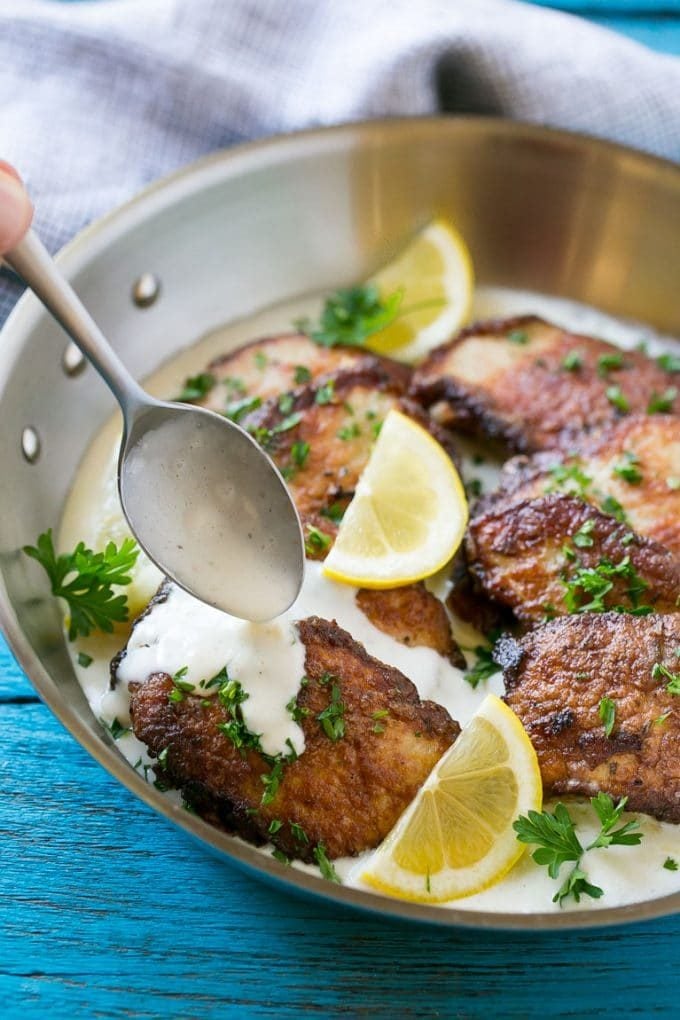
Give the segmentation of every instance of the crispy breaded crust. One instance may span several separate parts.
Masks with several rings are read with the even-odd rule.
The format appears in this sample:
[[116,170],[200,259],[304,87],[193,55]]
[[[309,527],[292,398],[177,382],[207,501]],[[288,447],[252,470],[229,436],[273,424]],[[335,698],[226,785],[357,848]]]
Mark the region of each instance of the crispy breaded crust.
[[[595,795],[600,789],[616,799],[627,796],[629,809],[645,812],[665,821],[680,823],[680,713],[677,696],[666,693],[667,678],[651,675],[656,662],[662,664],[672,673],[680,671],[680,617],[654,615],[643,617],[607,613],[567,617],[548,624],[519,639],[505,638],[498,643],[494,655],[504,669],[507,703],[518,714],[536,750],[546,793]],[[603,697],[615,702],[615,723],[610,737],[606,736],[598,708]]]
[[423,582],[397,588],[380,590],[362,589],[356,594],[356,603],[375,627],[407,646],[423,646],[431,648],[447,659],[455,666],[463,669],[467,666],[465,658],[453,637],[449,620],[444,606],[425,586]]
[[[288,855],[311,861],[313,847],[322,842],[331,858],[354,855],[377,845],[387,834],[443,753],[461,731],[442,706],[420,700],[413,684],[397,670],[374,659],[337,624],[312,617],[297,624],[306,653],[305,670],[310,683],[300,689],[296,705],[306,714],[301,721],[307,748],[297,760],[284,766],[277,794],[269,805],[262,805],[262,777],[272,766],[256,751],[239,752],[217,726],[230,718],[215,697],[207,706],[202,698],[188,696],[178,703],[167,700],[173,683],[167,674],[155,674],[130,685],[133,731],[155,757],[166,748],[165,767],[155,769],[180,789],[204,817],[250,839],[271,840]],[[338,684],[344,709],[345,736],[335,742],[327,736],[317,718],[330,702],[333,683]],[[290,823],[303,827],[308,843],[295,838]],[[275,819],[284,823],[273,836],[268,828]]]
[[[453,440],[446,430],[436,425],[420,407],[405,396],[407,379],[397,363],[382,363],[368,359],[352,368],[318,378],[315,383],[296,391],[282,407],[280,400],[272,399],[244,419],[242,423],[265,447],[285,476],[305,529],[317,528],[332,539],[336,535],[338,526],[334,509],[343,512],[353,496],[356,484],[367,462],[381,424],[390,409],[397,408],[423,425],[445,446],[450,455],[454,457]],[[308,556],[323,559],[329,548],[318,545],[308,548]],[[300,444],[305,446],[304,462],[299,463]]]
[[[481,323],[466,329],[448,343],[436,348],[414,373],[412,394],[427,406],[445,405],[444,423],[481,437],[500,441],[509,449],[520,453],[552,448],[569,449],[581,432],[595,432],[618,420],[623,414],[607,396],[608,387],[617,386],[631,413],[645,413],[653,394],[661,395],[673,386],[674,377],[639,351],[625,351],[598,339],[572,334],[533,315]],[[598,373],[598,360],[603,356],[622,356],[622,367]],[[581,358],[580,367],[574,371],[564,369],[564,358],[572,352]],[[672,410],[680,413],[680,396],[676,396]]]
[[[555,469],[560,465],[577,466],[589,480],[589,484],[578,486],[579,494],[590,503],[601,507],[606,496],[611,496],[621,504],[633,530],[659,542],[680,558],[680,417],[672,415],[636,415],[624,418],[595,437],[585,437],[579,445],[578,457],[563,457],[557,452],[542,452],[529,457],[515,457],[505,465],[498,490],[484,499],[483,507],[487,510],[541,495],[552,490],[568,491],[574,484],[568,478],[561,482],[557,482]],[[630,466],[631,454],[641,478],[631,482],[617,474],[615,468]]]
[[257,339],[241,346],[235,351],[214,360],[206,369],[220,381],[200,403],[217,411],[224,411],[228,405],[246,397],[258,397],[263,401],[298,388],[322,375],[367,364],[383,364],[390,368],[395,364],[406,384],[410,376],[410,369],[359,347],[340,346],[330,347],[320,346],[303,333],[292,333]]
[[[627,558],[647,587],[638,598],[640,604],[652,605],[657,613],[677,613],[680,590],[680,563],[668,550],[653,540],[634,535],[628,527],[573,496],[552,494],[496,508],[484,509],[470,521],[466,544],[470,568],[489,597],[510,608],[521,621],[534,625],[548,617],[567,613],[564,578],[572,578],[578,566],[594,568],[604,559],[616,566]],[[622,605],[628,610],[636,604],[628,594],[631,581],[625,578],[614,578],[612,590],[605,596],[606,608]],[[593,544],[580,546],[574,544],[574,536],[590,520],[587,538]],[[573,551],[571,560],[563,551],[566,545]],[[589,596],[584,594],[582,605],[589,601]]]

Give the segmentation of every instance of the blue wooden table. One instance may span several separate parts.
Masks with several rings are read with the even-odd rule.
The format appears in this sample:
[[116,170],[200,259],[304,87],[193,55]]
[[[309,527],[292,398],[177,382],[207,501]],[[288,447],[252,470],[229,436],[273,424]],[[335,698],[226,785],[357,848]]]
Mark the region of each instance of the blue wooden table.
[[[680,983],[676,959],[680,917],[620,930],[541,936],[437,931],[387,923],[283,895],[210,858],[116,784],[61,727],[39,701],[4,645],[0,645],[0,1015],[8,1018],[229,1017],[281,1018],[318,1017],[581,1017],[594,1010],[620,1017],[678,1015]],[[680,54],[680,0],[565,0],[543,5],[579,12],[666,51]]]

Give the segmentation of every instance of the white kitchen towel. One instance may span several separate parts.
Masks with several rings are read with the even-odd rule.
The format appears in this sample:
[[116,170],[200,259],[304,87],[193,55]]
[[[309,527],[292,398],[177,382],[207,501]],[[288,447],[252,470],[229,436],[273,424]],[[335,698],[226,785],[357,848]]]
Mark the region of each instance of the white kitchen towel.
[[[24,175],[37,206],[36,227],[53,251],[85,224],[126,199],[150,181],[210,151],[248,139],[307,126],[388,115],[432,113],[438,111],[492,113],[611,138],[680,161],[680,63],[582,20],[509,0],[108,0],[63,4],[48,0],[0,0],[0,157],[12,161]],[[19,287],[6,272],[0,275],[0,324],[16,299]]]

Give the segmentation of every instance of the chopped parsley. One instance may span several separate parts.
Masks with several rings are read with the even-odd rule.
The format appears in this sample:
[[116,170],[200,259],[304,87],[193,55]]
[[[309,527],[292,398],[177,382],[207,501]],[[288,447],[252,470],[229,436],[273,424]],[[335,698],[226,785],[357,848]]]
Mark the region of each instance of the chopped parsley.
[[643,479],[642,473],[639,469],[639,457],[632,451],[624,451],[622,461],[617,464],[613,467],[613,474],[623,479],[630,484],[635,485],[639,484]]
[[157,761],[161,766],[164,770],[167,766],[167,762],[169,750],[169,746],[165,746],[159,753],[157,757]]
[[[568,613],[605,612],[608,608],[604,599],[613,589],[615,580],[619,578],[628,581],[626,595],[632,606],[628,609],[620,605],[612,607],[616,612],[627,612],[636,615],[645,615],[652,611],[652,607],[640,604],[639,597],[649,586],[637,573],[628,556],[615,565],[606,559],[601,559],[596,567],[588,567],[578,566],[571,578],[562,577],[562,581],[565,587],[564,603]],[[591,600],[585,601],[589,596]]]
[[294,396],[290,393],[282,393],[278,399],[278,409],[282,414],[287,415],[291,412],[294,402]]
[[226,711],[229,717],[226,722],[218,724],[217,729],[226,736],[244,758],[248,748],[261,753],[262,749],[260,740],[261,734],[257,734],[250,730],[244,720],[240,705],[250,697],[243,689],[239,681],[227,678],[220,686],[217,696],[219,702]]
[[674,402],[678,394],[678,389],[675,387],[670,387],[662,394],[658,394],[653,392],[647,407],[647,414],[664,413],[672,411]]
[[547,494],[558,489],[562,489],[571,494],[583,497],[592,483],[592,478],[583,471],[578,462],[570,464],[556,464],[549,467],[548,472],[553,480],[546,488]]
[[291,862],[287,855],[284,852],[277,848],[276,848],[271,851],[271,856],[280,863],[284,865],[289,866]]
[[577,532],[573,536],[573,541],[575,546],[582,548],[592,547],[594,543],[592,535],[596,522],[594,518],[590,518],[584,522]]
[[173,687],[167,696],[170,703],[178,703],[184,700],[184,695],[193,693],[195,689],[193,684],[184,679],[188,672],[188,666],[184,666],[171,677]]
[[261,351],[256,351],[253,356],[254,363],[258,370],[262,371],[266,368],[268,361],[266,355]]
[[620,523],[626,524],[628,521],[627,515],[621,503],[612,496],[608,495],[601,500],[600,505],[603,512],[608,514],[616,519]]
[[323,508],[319,511],[321,515],[336,524],[339,524],[343,519],[346,508],[345,506],[338,502],[334,502],[328,507]]
[[509,342],[522,346],[529,344],[529,335],[525,330],[517,329],[512,329],[506,335]]
[[470,498],[479,498],[483,492],[483,484],[481,480],[477,478],[472,478],[465,482],[465,491]]
[[331,347],[340,344],[354,346],[363,346],[369,337],[391,324],[396,317],[400,307],[403,293],[400,289],[382,298],[375,285],[367,284],[339,290],[328,297],[325,301],[319,323],[315,326],[308,320],[300,321],[295,325],[322,346]]
[[665,860],[663,864],[663,868],[670,871],[677,871],[679,866],[676,860],[668,855]]
[[303,365],[297,365],[294,369],[294,380],[296,384],[303,384],[308,382],[311,380],[312,376],[310,369]]
[[680,373],[680,355],[665,353],[656,358],[656,362],[662,370],[671,374]]
[[565,371],[574,372],[579,371],[583,364],[583,359],[581,354],[577,350],[572,350],[562,359],[561,366]]
[[53,595],[64,599],[67,603],[70,615],[68,630],[69,641],[79,636],[86,637],[95,629],[111,633],[115,622],[125,622],[128,618],[127,595],[114,593],[114,587],[131,584],[131,572],[138,558],[139,550],[134,539],[124,539],[119,548],[110,541],[103,552],[94,553],[80,541],[72,553],[57,556],[54,549],[51,529],[39,535],[36,546],[23,546],[24,553],[39,562],[48,575]]
[[279,757],[273,761],[272,767],[270,772],[261,774],[260,779],[265,788],[261,800],[261,804],[266,805],[272,802],[277,794],[283,774],[284,764],[283,758]]
[[629,412],[630,408],[629,401],[623,393],[619,385],[611,385],[606,388],[605,395],[610,404],[623,413]]
[[609,738],[613,731],[615,723],[616,713],[616,702],[612,699],[608,697],[603,697],[600,701],[598,707],[598,713],[604,727],[605,736]]
[[248,414],[261,406],[262,400],[258,395],[251,397],[246,397],[237,401],[230,403],[225,410],[225,416],[237,424]]
[[101,719],[100,722],[104,728],[108,731],[114,740],[117,740],[126,735],[132,732],[131,726],[125,726],[121,724],[117,717],[115,717],[110,724]]
[[273,819],[270,823],[267,830],[269,835],[274,835],[279,832],[283,825],[282,821],[278,819]]
[[339,883],[340,880],[332,863],[329,859],[324,844],[320,841],[313,850],[313,855],[323,878],[327,880]]
[[574,822],[564,804],[558,803],[553,811],[529,811],[527,816],[521,816],[512,824],[520,842],[536,846],[531,855],[536,864],[547,867],[549,876],[554,879],[558,878],[561,867],[568,862],[573,862],[573,867],[553,897],[553,901],[562,905],[565,900],[572,898],[579,903],[582,895],[597,899],[604,895],[604,890],[590,883],[587,875],[581,866],[586,852],[596,848],[605,848],[615,845],[639,845],[644,835],[636,831],[639,827],[638,820],[632,820],[616,828],[628,798],[622,798],[616,805],[607,794],[601,792],[590,800],[600,822],[600,831],[596,839],[584,848],[579,840]]
[[310,715],[310,709],[298,705],[296,694],[289,701],[286,706],[287,711],[289,712],[294,722],[301,723],[304,719]]
[[341,699],[340,687],[338,683],[333,683],[331,687],[331,696],[328,706],[322,711],[316,717],[326,735],[331,741],[335,742],[344,737],[345,733],[345,718],[344,720],[345,707],[344,703]]
[[600,378],[605,378],[610,371],[623,368],[623,354],[619,353],[609,354],[601,355],[597,360],[597,371]]
[[674,673],[661,663],[656,662],[652,669],[652,679],[659,679],[664,678],[669,681],[666,685],[666,692],[672,695],[680,695],[680,673]]
[[331,403],[334,397],[334,388],[335,384],[334,380],[330,380],[318,388],[315,395],[315,402],[319,405],[326,405]]
[[78,663],[81,667],[86,668],[90,666],[93,661],[93,657],[79,650],[77,658]]
[[290,822],[289,825],[291,834],[296,841],[300,844],[309,844],[309,839],[305,831],[302,826],[295,822]]
[[332,540],[331,536],[314,526],[306,524],[307,535],[305,541],[305,549],[307,554],[312,556],[320,552],[324,552],[330,545]]
[[[474,647],[473,651],[476,656],[476,662],[464,673],[464,678],[470,685],[475,690],[481,681],[486,680],[496,673],[499,669],[492,656],[493,648],[491,644],[486,646],[480,645]],[[492,642],[496,635],[490,634],[489,638]]]
[[349,425],[341,428],[336,432],[336,436],[343,441],[348,441],[352,439],[357,438],[361,435],[361,430],[359,424],[354,422]]
[[297,468],[303,468],[310,452],[310,444],[305,441],[295,441],[291,447],[291,460]]
[[203,399],[214,388],[217,383],[217,379],[212,373],[200,373],[198,375],[186,378],[179,394],[172,399],[176,402],[192,403]]

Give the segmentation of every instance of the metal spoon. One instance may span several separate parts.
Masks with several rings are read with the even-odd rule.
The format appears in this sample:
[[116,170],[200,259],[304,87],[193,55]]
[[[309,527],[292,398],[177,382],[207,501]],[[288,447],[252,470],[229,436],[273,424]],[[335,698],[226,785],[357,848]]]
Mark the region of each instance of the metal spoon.
[[297,597],[303,580],[304,546],[300,521],[285,484],[270,459],[241,427],[210,410],[152,399],[131,377],[36,235],[31,231],[3,258],[28,285],[102,376],[121,406],[124,423],[118,466],[118,487],[124,514],[141,547],[164,573],[195,597],[235,616],[256,621],[269,619],[285,611]]

